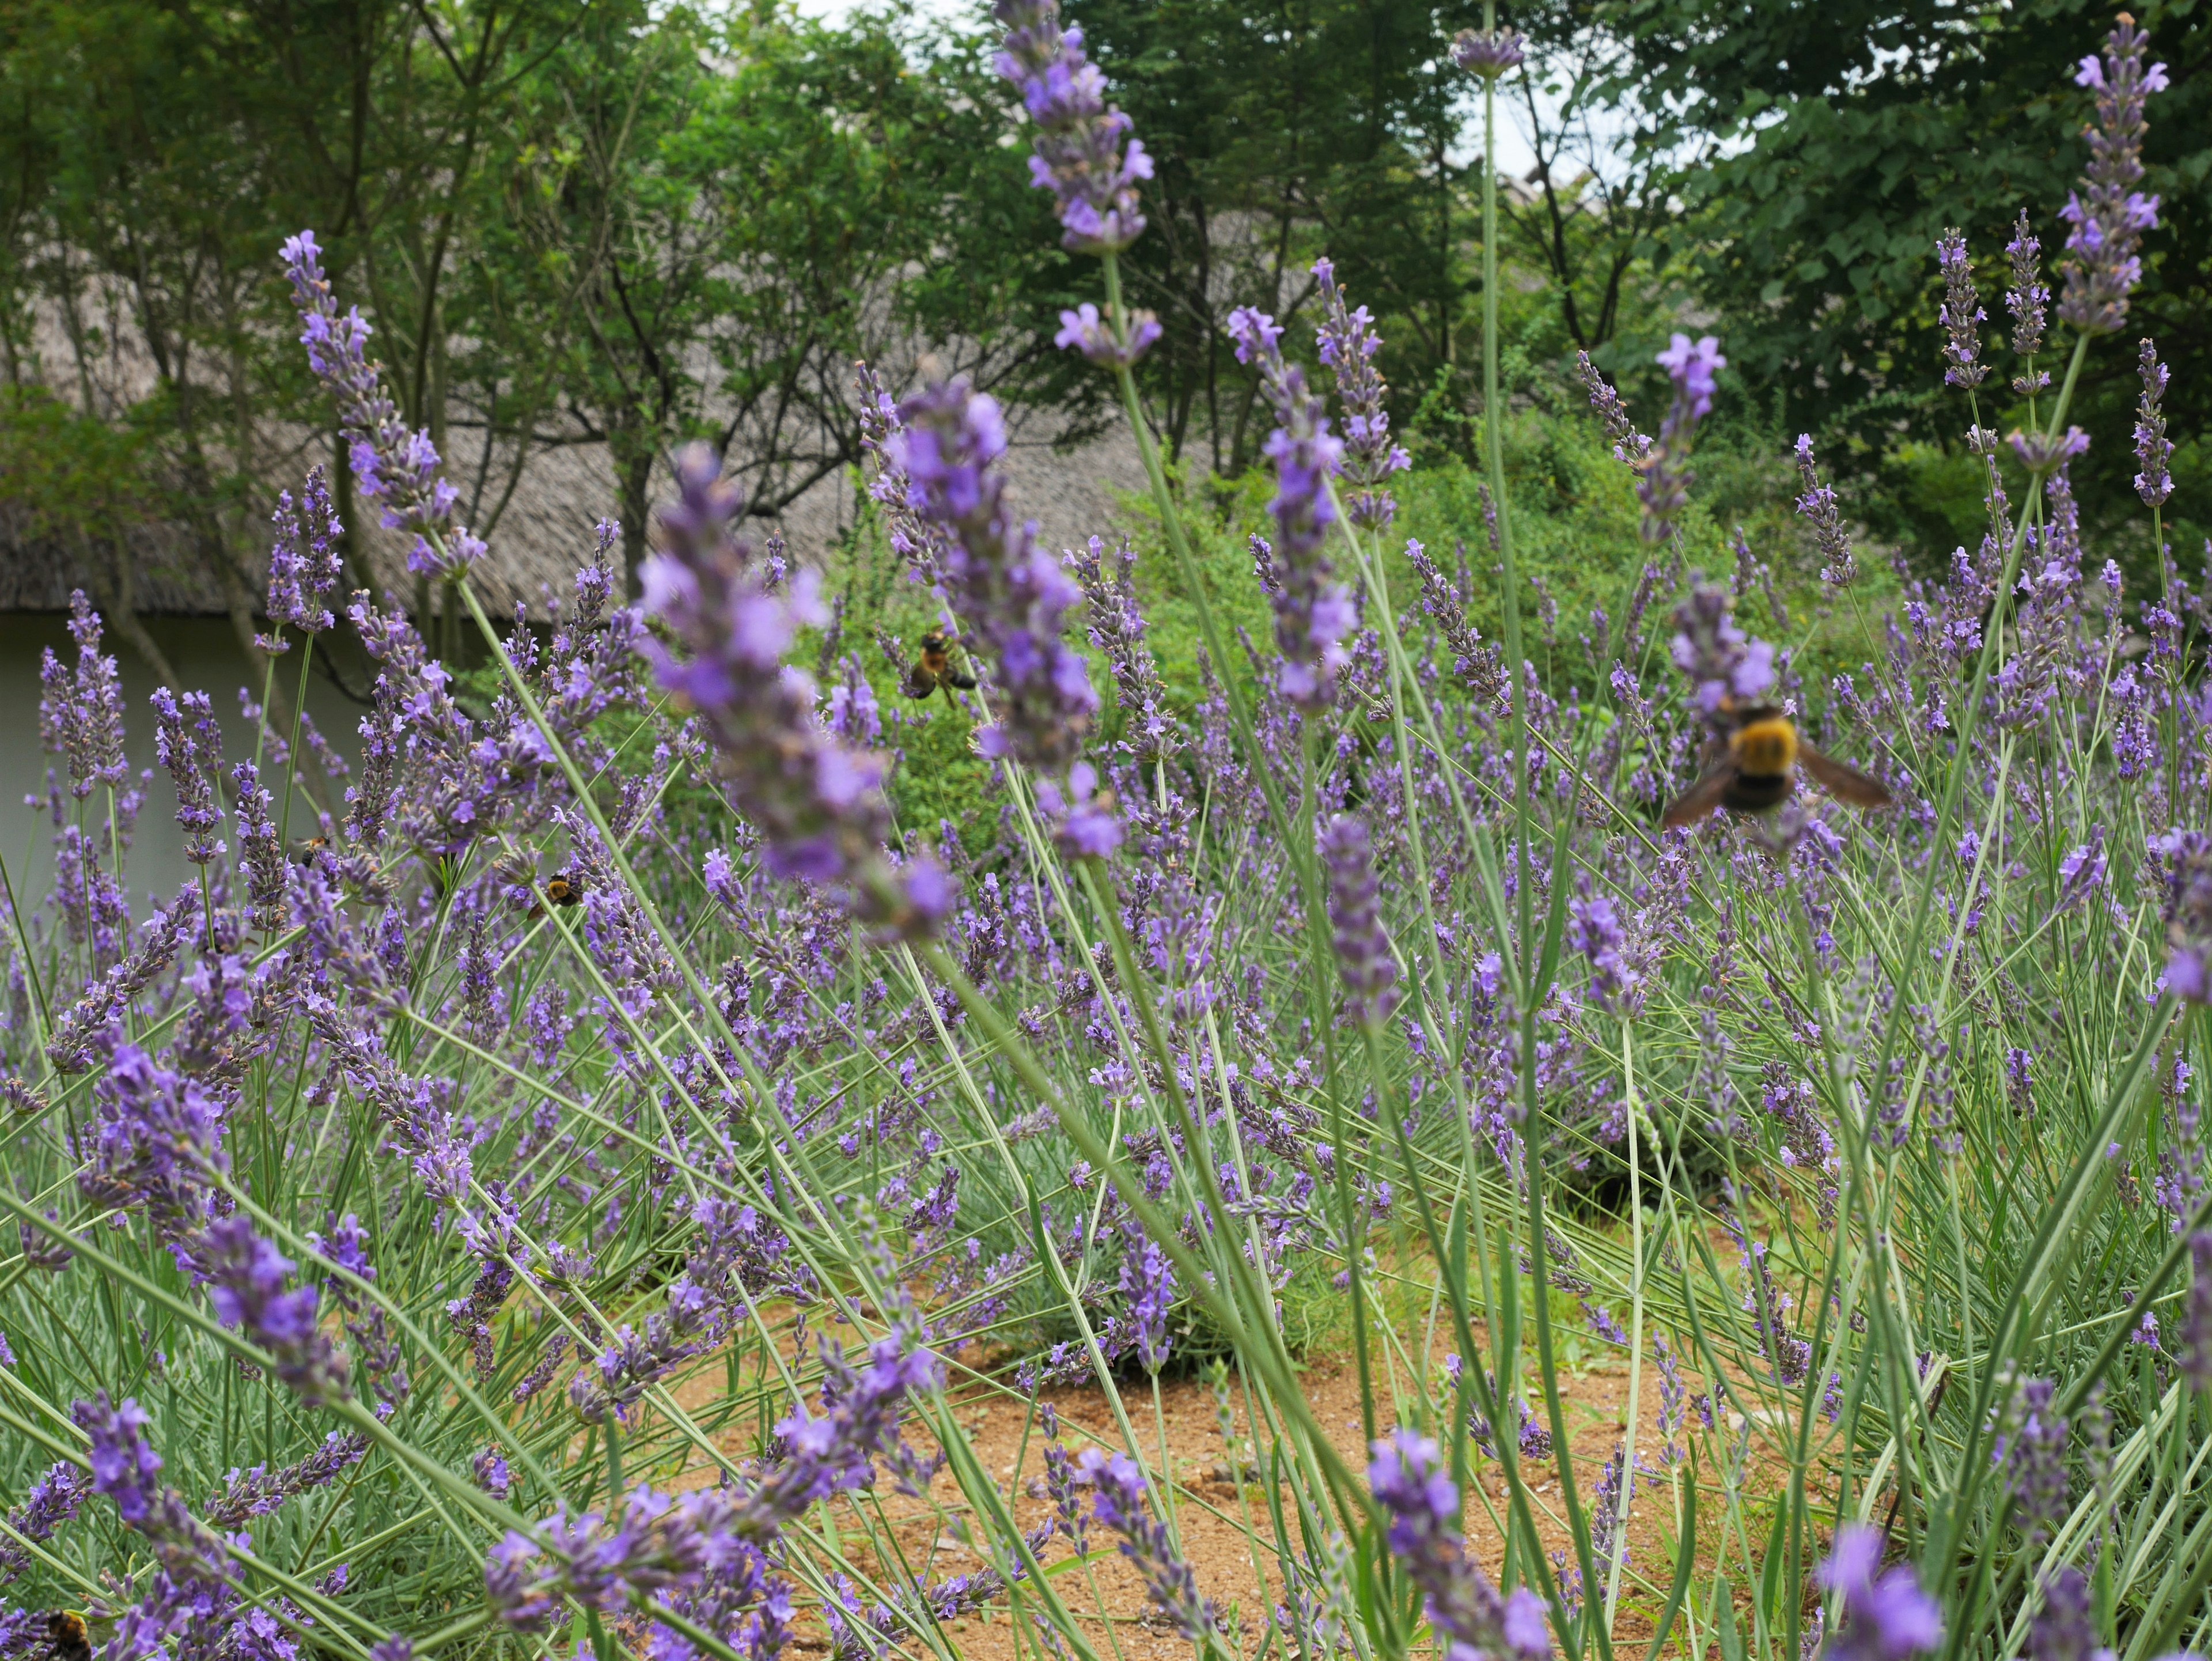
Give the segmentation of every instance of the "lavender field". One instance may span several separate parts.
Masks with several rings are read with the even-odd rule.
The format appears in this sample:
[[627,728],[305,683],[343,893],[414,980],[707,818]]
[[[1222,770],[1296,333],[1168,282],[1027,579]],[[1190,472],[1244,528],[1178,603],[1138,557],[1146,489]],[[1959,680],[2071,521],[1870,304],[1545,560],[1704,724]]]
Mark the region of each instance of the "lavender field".
[[[932,622],[893,634],[744,523],[743,490],[703,446],[675,465],[633,603],[610,520],[554,611],[494,616],[471,581],[487,555],[431,434],[403,418],[370,329],[312,228],[268,251],[349,483],[308,471],[275,507],[252,760],[227,758],[210,687],[124,706],[113,631],[84,595],[41,678],[52,891],[6,888],[0,1261],[0,1656],[7,1661],[525,1658],[1334,1661],[2151,1661],[2212,1644],[2212,1226],[2203,1120],[2212,1060],[2212,573],[2169,533],[2168,368],[2130,315],[2161,202],[2139,187],[2168,73],[2124,15],[2071,71],[2093,125],[2073,192],[2020,204],[2009,246],[1935,241],[1940,363],[1985,514],[1978,546],[1878,547],[1853,523],[1810,436],[1779,457],[1818,576],[1738,531],[1733,569],[1700,569],[1686,532],[1729,340],[1672,332],[1647,409],[1582,356],[1581,383],[1636,530],[1575,554],[1604,603],[1559,620],[1506,480],[1498,179],[1483,174],[1479,503],[1446,546],[1408,543],[1378,320],[1327,257],[1302,272],[1317,326],[1239,307],[1226,329],[1261,395],[1271,492],[1226,582],[1136,374],[1164,326],[1124,297],[1154,163],[1055,0],[999,0],[997,60],[1085,285],[1055,343],[1129,425],[1151,485],[1143,537],[1044,547],[1006,484],[1006,412],[968,380],[852,370],[873,522]],[[2136,390],[2133,472],[2153,580],[2085,544],[2079,395],[2119,377]],[[293,715],[342,618],[368,650],[374,701],[343,754]],[[344,511],[411,538],[410,570],[458,630],[340,581]],[[1483,155],[1534,49],[1495,18],[1436,45],[1480,97]],[[173,815],[191,875],[151,907],[128,889],[133,826]],[[900,811],[949,754],[984,780],[963,824]],[[162,770],[133,774],[123,734],[145,727]]]

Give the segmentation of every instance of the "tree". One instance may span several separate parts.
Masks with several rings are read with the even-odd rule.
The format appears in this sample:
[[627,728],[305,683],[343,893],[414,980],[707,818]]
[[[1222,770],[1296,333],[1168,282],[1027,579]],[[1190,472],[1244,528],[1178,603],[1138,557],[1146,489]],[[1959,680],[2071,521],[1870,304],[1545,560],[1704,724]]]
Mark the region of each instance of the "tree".
[[[1949,224],[1964,227],[1997,340],[2006,245],[2015,213],[2025,207],[2050,259],[2065,237],[2057,214],[2084,162],[2091,94],[2074,83],[2075,61],[2100,46],[2111,15],[2078,0],[1597,0],[1584,14],[1618,33],[1633,54],[1621,83],[1667,118],[1647,142],[1719,141],[1719,152],[1674,179],[1705,240],[1698,275],[1705,299],[1725,313],[1729,360],[1752,382],[1781,388],[1787,423],[1854,439],[1863,465],[1878,465],[1906,438],[1952,437],[1964,423],[1955,405],[1941,403],[1934,243]],[[2125,502],[2135,340],[2152,335],[2173,368],[2168,419],[2179,434],[2201,433],[2212,410],[2212,29],[2197,7],[2154,3],[2146,9],[2154,58],[2168,63],[2172,88],[2152,100],[2144,189],[2161,195],[2160,226],[2145,241],[2145,277],[2120,344],[2093,354],[2075,416],[2094,438],[2076,479],[2091,507]],[[2003,397],[1994,375],[1984,396]]]

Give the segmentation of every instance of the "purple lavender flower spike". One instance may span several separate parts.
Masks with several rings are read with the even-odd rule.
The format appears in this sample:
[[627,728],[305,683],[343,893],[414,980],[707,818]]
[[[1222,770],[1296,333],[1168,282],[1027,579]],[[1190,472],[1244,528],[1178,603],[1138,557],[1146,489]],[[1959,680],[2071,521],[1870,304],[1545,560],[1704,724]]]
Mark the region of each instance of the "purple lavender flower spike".
[[[9,1513],[9,1525],[24,1539],[37,1544],[49,1540],[61,1525],[76,1518],[91,1488],[90,1477],[74,1463],[61,1462],[52,1464],[27,1493],[23,1504]],[[30,1554],[13,1538],[0,1541],[0,1584],[15,1579],[31,1567]]]
[[238,1529],[255,1517],[275,1513],[293,1497],[329,1487],[338,1476],[365,1457],[370,1443],[365,1433],[329,1433],[322,1446],[297,1463],[272,1471],[265,1465],[229,1472],[223,1492],[209,1501],[204,1508],[207,1522],[221,1529]]
[[1106,254],[1131,245],[1146,228],[1135,186],[1153,175],[1152,161],[1138,139],[1122,143],[1132,124],[1124,113],[1106,105],[1104,75],[1086,59],[1080,28],[1060,27],[1058,0],[997,0],[993,14],[1008,31],[994,64],[999,74],[1018,89],[1036,131],[1030,167],[1033,186],[1052,191],[1059,201],[1064,246],[1077,252]]
[[[462,530],[444,538],[459,492],[442,475],[441,459],[427,429],[410,431],[380,384],[380,367],[366,356],[371,328],[355,307],[340,317],[331,284],[321,265],[322,252],[311,228],[285,240],[282,252],[311,368],[331,395],[349,451],[356,490],[368,500],[380,502],[384,528],[417,532],[416,552],[410,557],[410,569],[421,560],[440,575],[459,575],[485,545]],[[424,535],[441,536],[441,548],[434,549]]]
[[282,928],[287,920],[289,872],[278,829],[272,815],[270,794],[260,785],[258,770],[252,761],[240,761],[233,770],[236,818],[255,928],[269,932]]
[[67,758],[71,795],[81,800],[88,798],[96,786],[118,787],[129,775],[124,751],[124,721],[119,676],[115,659],[99,652],[103,626],[81,589],[71,593],[70,630],[78,649],[74,672],[66,669],[51,648],[43,652],[40,678],[42,691],[38,710],[42,747]]
[[1260,367],[1262,387],[1280,423],[1266,444],[1266,453],[1277,466],[1278,494],[1269,507],[1279,532],[1273,552],[1277,581],[1270,595],[1275,612],[1277,644],[1284,657],[1278,684],[1285,697],[1302,708],[1318,710],[1331,703],[1336,673],[1349,661],[1341,642],[1357,621],[1349,592],[1330,580],[1333,572],[1322,549],[1334,515],[1326,484],[1341,465],[1342,445],[1330,432],[1322,401],[1310,392],[1299,366],[1285,362],[1279,348],[1281,330],[1269,315],[1241,307],[1228,319],[1238,360]]
[[986,754],[1010,754],[1044,773],[1063,773],[1075,759],[1100,707],[1084,660],[1062,638],[1066,613],[1082,596],[1061,565],[1034,545],[1034,526],[1014,520],[997,463],[1006,452],[1006,436],[997,402],[958,380],[928,387],[901,406],[891,453],[908,478],[909,506],[951,533],[940,553],[942,581],[976,648],[991,660],[1000,721],[981,738]]
[[1600,1007],[1623,1019],[1633,1019],[1643,1004],[1642,976],[1628,959],[1626,936],[1611,900],[1601,895],[1571,901],[1568,942],[1591,963],[1591,994]]
[[71,1418],[89,1437],[88,1456],[94,1490],[112,1500],[125,1523],[151,1542],[167,1573],[179,1581],[221,1581],[229,1577],[230,1560],[224,1545],[192,1515],[177,1494],[158,1482],[163,1462],[141,1435],[148,1417],[132,1398],[115,1405],[104,1390],[93,1399],[75,1402]]
[[1382,345],[1367,307],[1348,309],[1336,283],[1333,263],[1324,257],[1313,266],[1324,312],[1316,334],[1320,362],[1334,371],[1344,417],[1344,474],[1357,489],[1346,510],[1353,525],[1378,530],[1388,526],[1395,513],[1395,499],[1383,485],[1391,475],[1411,466],[1409,453],[1392,441],[1384,398],[1388,388],[1372,362]]
[[1842,1616],[1830,1653],[1840,1661],[1906,1661],[1911,1655],[1933,1652],[1942,1640],[1942,1624],[1939,1606],[1921,1590],[1915,1569],[1904,1563],[1877,1577],[1885,1539],[1881,1530],[1861,1524],[1848,1524],[1838,1530],[1831,1555],[1815,1573],[1820,1585],[1841,1596]]
[[2031,1625],[2026,1652],[2027,1661],[2114,1661],[2114,1652],[2098,1644],[2087,1579],[2080,1570],[2069,1567],[2063,1569],[2043,1584],[2043,1608]]
[[895,874],[882,852],[891,827],[880,758],[842,745],[822,726],[811,680],[781,661],[802,624],[823,620],[816,573],[807,569],[771,593],[749,546],[728,529],[739,509],[739,495],[710,449],[695,445],[677,467],[679,501],[661,514],[662,547],[643,567],[647,610],[660,617],[690,654],[681,660],[651,636],[641,644],[661,684],[697,712],[720,755],[720,773],[733,804],[763,834],[766,861],[775,874],[837,886],[858,915],[907,933],[927,934],[950,907],[951,891],[939,867],[918,858]]
[[1822,582],[1838,590],[1849,587],[1857,576],[1855,556],[1844,527],[1835,491],[1818,480],[1811,435],[1804,433],[1798,439],[1794,451],[1806,492],[1796,500],[1796,510],[1811,526],[1824,563],[1820,574]]
[[1942,350],[1946,384],[1970,390],[1978,386],[1987,374],[1986,368],[1978,362],[1980,344],[1978,326],[1986,318],[1980,306],[1964,238],[1956,228],[1948,229],[1936,246],[1946,293],[1941,311],[1947,339]]
[[1121,1536],[1120,1551],[1139,1571],[1152,1602],[1167,1615],[1188,1640],[1200,1644],[1214,1628],[1218,1617],[1214,1604],[1200,1597],[1188,1561],[1177,1551],[1164,1525],[1150,1515],[1146,1478],[1137,1465],[1126,1455],[1094,1447],[1085,1450],[1077,1460],[1081,1479],[1093,1488],[1096,1520]]
[[2069,426],[2063,435],[2017,430],[2008,435],[2008,441],[2021,465],[2033,475],[2042,476],[2061,468],[2089,449],[2090,437],[2078,426]]
[[2148,38],[2124,12],[2108,37],[2103,60],[2093,55],[2081,58],[2075,82],[2094,92],[2098,119],[2084,131],[2093,155],[2080,187],[2060,214],[2073,228],[2067,240],[2060,317],[2087,334],[2114,332],[2126,322],[2131,290],[2141,279],[2142,263],[2138,251],[2142,233],[2157,226],[2160,200],[2134,189],[2144,174],[2140,155],[2147,125],[2143,113],[2148,94],[2166,89],[2168,81],[2164,64],[2143,64]]
[[1427,1618],[1446,1650],[1448,1661],[1476,1661],[1481,1656],[1540,1661],[1551,1650],[1543,1603],[1524,1586],[1503,1597],[1468,1554],[1459,1529],[1460,1494],[1445,1473],[1436,1442],[1407,1429],[1374,1442],[1369,1478],[1376,1500],[1392,1518],[1388,1536],[1389,1547],[1424,1595]]
[[[2050,291],[2041,279],[2040,244],[2032,231],[2025,209],[2021,209],[2007,249],[2011,276],[2005,302],[2014,324],[2012,348],[2024,363],[2043,347]],[[2048,371],[2037,371],[2032,375],[2024,371],[2014,379],[2013,390],[2020,396],[2032,396],[2051,384]]]
[[1172,1266],[1157,1242],[1146,1236],[1131,1239],[1120,1271],[1120,1289],[1127,1301],[1139,1360],[1148,1373],[1156,1374],[1169,1357],[1170,1346],[1166,1326],[1176,1292]]
[[194,1273],[208,1282],[210,1299],[224,1325],[238,1329],[275,1358],[276,1374],[311,1407],[350,1396],[346,1362],[318,1329],[318,1289],[312,1284],[287,1291],[286,1283],[295,1266],[256,1232],[244,1215],[235,1214],[216,1223],[181,1254]]
[[1688,490],[1695,477],[1686,465],[1696,429],[1711,409],[1716,391],[1716,374],[1727,365],[1715,337],[1706,336],[1695,341],[1679,332],[1656,360],[1668,371],[1674,395],[1656,443],[1638,464],[1638,496],[1645,508],[1640,532],[1644,541],[1656,544],[1668,539],[1674,518],[1688,502]]
[[1700,585],[1677,607],[1672,654],[1676,666],[1692,681],[1693,702],[1710,718],[1731,703],[1756,702],[1769,692],[1774,683],[1773,649],[1769,643],[1747,637],[1734,623],[1727,592],[1711,585]]
[[270,633],[255,636],[257,647],[273,656],[289,650],[282,631],[288,625],[311,635],[330,630],[335,619],[322,602],[341,575],[343,525],[337,518],[319,465],[309,472],[297,507],[289,491],[281,493],[273,519],[278,535],[271,552],[265,609],[273,627]]
[[2172,494],[2172,483],[2168,466],[2173,447],[2166,436],[2161,402],[2170,378],[2167,368],[2158,361],[2152,340],[2141,341],[2138,365],[2142,388],[2134,433],[2136,452],[2140,470],[2134,478],[2135,490],[2147,506],[2158,507]]
[[1397,964],[1382,920],[1370,837],[1365,822],[1357,817],[1340,814],[1331,818],[1321,837],[1321,850],[1327,871],[1334,942],[1351,1013],[1363,1023],[1378,1025],[1388,1019],[1396,1003]]
[[1524,62],[1524,39],[1509,28],[1491,32],[1465,28],[1455,36],[1449,54],[1457,68],[1486,81],[1493,82]]
[[1053,343],[1064,350],[1078,350],[1091,362],[1109,368],[1128,368],[1139,361],[1164,333],[1154,313],[1141,310],[1131,313],[1127,344],[1115,338],[1110,323],[1102,317],[1096,305],[1087,301],[1073,310],[1063,309],[1060,314],[1061,326]]
[[2069,1421],[2051,1412],[2056,1387],[2051,1379],[2028,1378],[2021,1382],[2006,1415],[1998,1447],[2006,1469],[2006,1482],[2015,1500],[2015,1516],[2033,1549],[2048,1537],[2051,1530],[2063,1518],[2070,1495],[2066,1459],[2069,1430]]
[[185,834],[185,858],[196,865],[209,865],[223,849],[212,835],[219,822],[210,780],[210,771],[221,764],[221,738],[206,692],[191,692],[179,697],[163,687],[150,695],[157,719],[156,759],[171,775],[178,799],[177,822]]
[[1577,356],[1577,374],[1613,444],[1615,457],[1640,472],[1651,451],[1655,441],[1636,430],[1624,401],[1614,388],[1606,382],[1585,350]]

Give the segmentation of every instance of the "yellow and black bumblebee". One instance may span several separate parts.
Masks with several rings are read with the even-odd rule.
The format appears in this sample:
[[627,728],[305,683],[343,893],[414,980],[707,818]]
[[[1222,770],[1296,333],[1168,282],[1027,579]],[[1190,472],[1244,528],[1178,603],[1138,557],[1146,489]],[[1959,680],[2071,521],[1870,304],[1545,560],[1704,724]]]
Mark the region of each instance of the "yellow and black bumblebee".
[[293,862],[304,866],[312,865],[318,855],[330,850],[331,840],[328,836],[319,834],[303,838],[295,839],[289,844],[287,851]]
[[971,691],[978,684],[975,678],[954,667],[951,656],[951,637],[940,631],[933,630],[921,636],[919,657],[908,671],[901,689],[906,697],[918,700],[927,698],[942,687],[950,703],[953,690]]
[[1777,808],[1794,793],[1799,768],[1839,800],[1868,809],[1892,805],[1891,794],[1880,782],[1856,769],[1823,754],[1802,739],[1788,716],[1773,705],[1753,705],[1723,711],[1729,723],[1726,733],[1707,747],[1704,776],[1664,811],[1662,824],[1670,828],[1698,823],[1719,808],[1747,815]]
[[46,1630],[52,1653],[59,1661],[90,1661],[93,1653],[85,1616],[75,1610],[53,1610],[46,1618]]
[[544,894],[546,901],[556,906],[569,907],[578,904],[583,897],[585,885],[582,876],[562,871],[556,873],[544,883]]

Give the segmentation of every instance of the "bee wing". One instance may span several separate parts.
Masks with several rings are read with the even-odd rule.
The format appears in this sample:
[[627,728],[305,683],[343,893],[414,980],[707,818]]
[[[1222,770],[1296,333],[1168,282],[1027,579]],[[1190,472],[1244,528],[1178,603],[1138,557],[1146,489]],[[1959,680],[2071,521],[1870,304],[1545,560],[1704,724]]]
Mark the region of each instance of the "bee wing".
[[1869,808],[1891,806],[1893,799],[1886,787],[1868,774],[1826,755],[1801,741],[1798,752],[1799,764],[1830,794],[1850,804]]
[[1710,769],[1690,789],[1668,806],[1662,818],[1662,826],[1671,829],[1702,821],[1722,805],[1725,794],[1736,772],[1732,764],[1723,763]]

